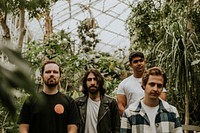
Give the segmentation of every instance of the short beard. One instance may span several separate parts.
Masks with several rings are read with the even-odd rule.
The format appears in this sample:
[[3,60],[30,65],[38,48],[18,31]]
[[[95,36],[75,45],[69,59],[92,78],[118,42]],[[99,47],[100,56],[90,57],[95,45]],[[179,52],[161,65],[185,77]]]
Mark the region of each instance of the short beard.
[[49,79],[45,82],[44,82],[46,86],[50,87],[54,87],[58,85],[60,83],[58,82],[54,79],[53,83],[50,82],[51,78]]
[[[89,88],[88,86],[88,91],[89,93],[94,94],[98,93],[99,89],[97,86],[90,86]],[[97,89],[95,90],[90,90],[92,89],[89,89],[93,87]]]
[[46,83],[48,84],[44,84],[50,88],[57,86],[59,84],[50,84]]

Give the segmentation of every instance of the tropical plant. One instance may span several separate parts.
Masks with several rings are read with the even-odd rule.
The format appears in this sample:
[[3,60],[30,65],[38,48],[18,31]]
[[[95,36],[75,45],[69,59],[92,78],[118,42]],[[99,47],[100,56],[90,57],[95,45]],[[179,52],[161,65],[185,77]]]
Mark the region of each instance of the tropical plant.
[[200,50],[199,39],[200,35],[198,29],[199,22],[195,21],[199,19],[199,3],[193,3],[193,1],[185,0],[145,0],[141,2],[139,2],[136,6],[132,6],[132,13],[127,21],[128,29],[130,33],[131,38],[133,38],[132,43],[132,49],[139,49],[145,51],[148,56],[149,66],[159,65],[163,67],[166,71],[169,79],[168,84],[168,101],[172,104],[176,106],[180,112],[183,123],[188,124],[198,124],[200,123],[198,118],[200,117],[198,111],[200,99],[199,84],[200,80],[199,76],[200,72],[199,64]]
[[0,62],[0,80],[1,78],[0,91],[1,89],[0,97],[2,104],[12,113],[16,112],[15,111],[15,104],[13,94],[12,92],[13,88],[24,88],[30,93],[34,93],[34,90],[30,89],[31,86],[31,88],[34,86],[32,81],[29,76],[30,70],[27,61],[24,60],[19,53],[10,48],[1,45],[0,48],[0,49],[7,57],[7,62]]
[[[50,25],[49,24],[50,20],[49,19],[49,13],[50,3],[53,2],[54,2],[54,0],[50,1],[42,0],[32,0],[28,1],[18,0],[4,0],[0,1],[0,20],[2,28],[4,32],[4,38],[6,38],[10,39],[11,35],[10,34],[10,28],[14,27],[12,26],[8,26],[7,22],[8,14],[10,14],[8,15],[13,17],[11,18],[17,18],[12,20],[15,21],[12,23],[15,23],[15,27],[18,28],[18,33],[13,33],[16,35],[17,41],[17,49],[21,52],[23,46],[24,38],[24,37],[26,33],[25,20],[26,19],[41,18],[38,16],[42,16],[46,15],[46,25]],[[28,13],[28,17],[26,18],[25,18],[25,14],[26,12]],[[42,14],[45,12],[47,14]],[[49,26],[45,26],[47,27]]]
[[28,95],[28,93],[33,94],[35,93],[34,86],[33,82],[29,76],[30,71],[29,67],[28,62],[24,60],[21,56],[21,54],[10,48],[8,46],[0,45],[1,57],[1,58],[4,57],[4,60],[1,59],[0,66],[0,117],[0,132],[4,133],[5,132],[13,131],[17,132],[17,125],[15,124],[17,119],[16,118],[20,104],[19,99],[17,94],[21,95],[20,94],[20,90],[24,89]]
[[33,69],[33,76],[31,76],[35,78],[36,83],[40,84],[40,74],[38,74],[40,66],[43,61],[47,59],[53,59],[58,61],[61,65],[63,74],[62,75],[62,81],[61,85],[66,92],[70,91],[70,90],[74,91],[79,91],[81,84],[81,79],[85,71],[90,68],[95,68],[99,70],[103,73],[106,82],[105,86],[108,90],[108,94],[111,94],[114,90],[121,79],[121,71],[125,72],[127,68],[124,63],[123,57],[119,56],[119,52],[116,52],[115,56],[116,58],[107,53],[99,52],[92,49],[86,52],[83,51],[84,45],[76,50],[75,49],[75,41],[71,38],[69,33],[64,33],[66,32],[62,31],[52,35],[49,39],[43,42],[36,42],[34,41],[28,44],[24,51],[23,55],[27,60],[31,62],[31,65]]

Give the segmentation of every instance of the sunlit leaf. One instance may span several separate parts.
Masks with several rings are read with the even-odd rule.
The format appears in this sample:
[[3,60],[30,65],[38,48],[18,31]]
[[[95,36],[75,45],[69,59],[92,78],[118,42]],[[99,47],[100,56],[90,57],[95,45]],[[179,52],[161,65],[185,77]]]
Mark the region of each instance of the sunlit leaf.
[[200,60],[195,60],[190,64],[192,65],[196,65],[200,63]]

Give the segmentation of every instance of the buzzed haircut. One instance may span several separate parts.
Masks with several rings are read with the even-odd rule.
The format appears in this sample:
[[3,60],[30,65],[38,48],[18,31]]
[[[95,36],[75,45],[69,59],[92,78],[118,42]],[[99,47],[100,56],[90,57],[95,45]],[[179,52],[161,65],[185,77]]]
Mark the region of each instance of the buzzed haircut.
[[131,53],[130,52],[129,58],[129,62],[132,63],[132,58],[137,57],[142,57],[140,58],[144,59],[144,54],[142,52],[136,51]]
[[43,75],[45,66],[48,64],[57,64],[59,67],[59,72],[61,76],[61,67],[60,66],[56,61],[52,60],[48,60],[44,62],[41,68],[41,75]]

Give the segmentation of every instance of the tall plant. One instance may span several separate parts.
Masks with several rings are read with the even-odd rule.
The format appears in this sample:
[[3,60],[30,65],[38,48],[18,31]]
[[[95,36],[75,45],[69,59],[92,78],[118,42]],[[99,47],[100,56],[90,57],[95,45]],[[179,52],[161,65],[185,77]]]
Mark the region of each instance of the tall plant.
[[16,120],[16,115],[20,106],[20,104],[17,93],[15,92],[19,92],[22,89],[26,90],[26,92],[33,94],[34,94],[35,90],[34,89],[34,85],[30,77],[29,78],[30,72],[28,62],[23,59],[19,53],[12,49],[6,46],[2,45],[0,45],[0,52],[2,52],[4,56],[5,60],[1,59],[0,66],[0,131],[1,133],[8,132],[12,130],[16,133],[19,131],[17,131]]
[[112,94],[121,79],[121,73],[124,73],[127,68],[121,55],[122,51],[116,51],[114,59],[109,53],[99,52],[93,49],[89,49],[89,51],[84,51],[87,45],[89,47],[91,46],[87,44],[81,46],[79,44],[76,44],[77,40],[73,40],[69,33],[62,31],[52,35],[50,38],[42,42],[37,42],[35,41],[28,44],[23,54],[26,59],[31,62],[33,70],[33,76],[35,79],[36,83],[40,84],[40,78],[38,72],[40,65],[44,60],[48,59],[52,59],[56,60],[60,63],[63,70],[62,81],[61,85],[65,92],[75,91],[79,91],[81,84],[81,79],[85,71],[90,68],[95,68],[102,72],[104,76],[106,81],[105,86],[107,89],[107,94]]
[[200,35],[198,29],[199,22],[195,21],[199,19],[199,3],[193,3],[192,1],[186,0],[145,0],[137,4],[137,6],[132,6],[132,13],[127,21],[128,29],[130,33],[130,37],[133,38],[132,43],[132,49],[140,49],[145,51],[148,55],[149,64],[150,66],[157,65],[164,67],[168,75],[169,80],[168,85],[168,98],[169,102],[173,104],[178,108],[184,123],[187,124],[192,123],[199,122],[199,115],[198,111],[200,99],[200,93],[199,86],[198,82],[200,82],[199,73],[200,73],[199,62],[200,50],[199,39],[198,39]]

